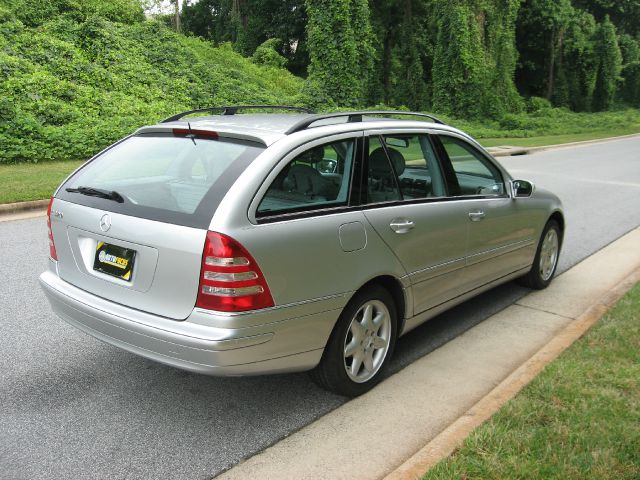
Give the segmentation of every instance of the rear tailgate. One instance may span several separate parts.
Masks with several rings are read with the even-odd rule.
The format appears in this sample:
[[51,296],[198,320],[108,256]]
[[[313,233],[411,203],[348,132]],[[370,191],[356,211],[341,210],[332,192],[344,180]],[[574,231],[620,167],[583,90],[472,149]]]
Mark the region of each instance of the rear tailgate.
[[[55,199],[51,210],[61,213],[63,217],[52,215],[52,229],[58,257],[58,274],[64,280],[82,289],[109,300],[140,310],[175,319],[184,319],[191,313],[196,301],[204,240],[207,230],[199,229],[128,216]],[[105,244],[115,247],[127,249],[129,256],[125,261],[131,262],[131,272],[127,280],[100,270],[100,263],[96,264],[99,247],[104,250]],[[105,233],[101,228],[101,222],[104,230],[106,223],[111,225]]]
[[52,206],[52,231],[58,258],[58,274],[64,280],[82,289],[109,300],[137,309],[175,319],[185,319],[193,309],[196,302],[204,244],[209,224],[220,201],[247,166],[263,151],[264,147],[248,141],[220,137],[214,132],[189,133],[170,131],[165,132],[134,135],[108,149],[72,175],[56,193]]

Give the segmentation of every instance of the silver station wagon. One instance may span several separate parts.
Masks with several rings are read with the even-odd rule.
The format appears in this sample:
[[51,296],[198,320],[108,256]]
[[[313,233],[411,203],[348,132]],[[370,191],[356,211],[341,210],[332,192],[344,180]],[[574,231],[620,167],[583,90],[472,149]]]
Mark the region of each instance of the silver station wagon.
[[523,180],[516,180],[471,137],[425,114],[402,112],[348,112],[317,114],[292,107],[243,107],[237,106],[184,112],[156,125],[144,127],[101,152],[74,172],[55,192],[48,209],[50,263],[39,279],[54,311],[67,322],[101,340],[147,358],[179,368],[212,375],[245,375],[310,370],[316,383],[341,395],[356,396],[376,385],[393,352],[397,338],[446,309],[499,284],[518,278],[532,288],[546,288],[556,269],[565,224],[559,199]]

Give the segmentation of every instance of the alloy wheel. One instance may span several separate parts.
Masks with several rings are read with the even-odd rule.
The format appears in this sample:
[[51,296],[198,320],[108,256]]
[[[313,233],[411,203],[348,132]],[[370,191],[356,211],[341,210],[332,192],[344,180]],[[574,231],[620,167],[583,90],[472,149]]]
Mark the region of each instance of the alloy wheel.
[[373,378],[383,364],[389,349],[392,334],[391,317],[388,309],[384,303],[378,300],[369,300],[360,307],[352,319],[348,329],[344,344],[344,366],[347,374],[352,381],[359,383],[364,383]]

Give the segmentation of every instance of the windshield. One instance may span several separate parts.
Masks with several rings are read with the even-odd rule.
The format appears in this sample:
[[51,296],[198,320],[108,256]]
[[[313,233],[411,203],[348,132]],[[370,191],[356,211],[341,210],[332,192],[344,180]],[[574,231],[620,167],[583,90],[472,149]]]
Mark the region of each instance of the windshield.
[[[88,206],[139,217],[201,228],[207,228],[215,209],[228,189],[255,157],[264,150],[257,144],[237,140],[177,137],[170,134],[147,134],[129,137],[90,162],[67,181],[57,194],[59,198]],[[112,201],[119,197],[123,198],[122,202]]]

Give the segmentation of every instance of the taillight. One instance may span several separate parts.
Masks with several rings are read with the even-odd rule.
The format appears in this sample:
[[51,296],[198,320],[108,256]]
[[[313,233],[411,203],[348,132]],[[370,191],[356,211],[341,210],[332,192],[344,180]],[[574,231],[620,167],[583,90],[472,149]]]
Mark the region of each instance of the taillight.
[[232,312],[252,310],[271,307],[274,303],[265,279],[255,260],[242,245],[230,237],[220,233],[209,231],[206,237],[203,254],[196,306],[205,309]]
[[49,251],[51,259],[57,261],[58,259],[56,250],[53,237],[51,225],[51,216],[52,206],[54,198],[52,196],[48,205],[47,214],[47,225],[48,233],[49,247]]

